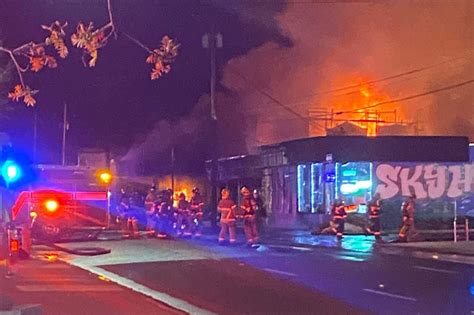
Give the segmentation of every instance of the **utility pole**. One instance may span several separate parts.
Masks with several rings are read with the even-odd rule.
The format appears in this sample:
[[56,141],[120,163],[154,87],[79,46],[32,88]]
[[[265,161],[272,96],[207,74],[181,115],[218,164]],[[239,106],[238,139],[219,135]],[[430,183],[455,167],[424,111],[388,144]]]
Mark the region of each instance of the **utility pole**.
[[215,103],[216,75],[217,66],[216,59],[216,53],[217,49],[223,47],[223,37],[221,33],[215,33],[213,26],[210,33],[205,33],[202,37],[202,48],[209,49],[210,55],[210,106],[211,104],[210,113],[212,120],[217,120],[216,110]]
[[67,118],[67,105],[68,104],[64,103],[63,118],[63,124],[62,143],[62,165],[65,166],[66,162],[66,135],[67,131],[69,128]]
[[216,184],[217,162],[218,157],[217,144],[218,137],[217,126],[218,128],[215,102],[216,76],[217,67],[216,56],[217,49],[223,47],[223,37],[221,33],[216,33],[213,24],[210,33],[205,33],[202,37],[202,47],[209,50],[210,54],[210,115],[212,122],[212,136],[214,144],[211,159],[211,201],[210,209],[211,211],[211,223],[213,227],[217,226],[216,218],[217,204],[217,189]]
[[36,106],[34,109],[33,134],[33,162],[36,163],[37,163],[37,130],[38,118],[38,114],[37,112],[38,110]]
[[175,185],[175,149],[174,145],[171,149],[171,188],[173,193],[173,197],[174,199]]

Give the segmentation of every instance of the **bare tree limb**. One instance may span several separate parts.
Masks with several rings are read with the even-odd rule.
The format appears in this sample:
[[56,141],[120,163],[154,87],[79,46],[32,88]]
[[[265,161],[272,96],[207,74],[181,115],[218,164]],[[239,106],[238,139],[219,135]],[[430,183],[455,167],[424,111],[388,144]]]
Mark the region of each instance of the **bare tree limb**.
[[127,37],[130,40],[146,51],[151,54],[152,52],[152,50],[142,43],[140,41],[129,34],[125,32],[122,31],[121,33]]
[[26,87],[24,83],[22,72],[27,71],[21,67],[16,58],[14,54],[14,50],[7,49],[3,47],[0,47],[0,51],[7,53],[10,57],[10,58],[13,62],[17,71],[20,82],[23,88],[25,88]]

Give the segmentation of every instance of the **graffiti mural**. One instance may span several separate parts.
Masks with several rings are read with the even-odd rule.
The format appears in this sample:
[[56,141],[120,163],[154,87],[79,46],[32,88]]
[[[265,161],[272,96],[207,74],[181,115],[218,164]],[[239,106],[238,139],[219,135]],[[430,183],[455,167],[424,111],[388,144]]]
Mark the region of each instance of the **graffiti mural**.
[[401,203],[414,192],[417,197],[416,204],[417,208],[416,217],[417,225],[422,229],[448,229],[452,227],[452,222],[456,208],[457,216],[474,216],[474,163],[403,163],[390,162],[374,164],[373,175],[373,184],[374,192],[378,192],[383,200],[383,211],[382,220],[386,229],[395,228],[401,221]]
[[396,197],[408,197],[412,192],[416,194],[418,199],[460,198],[461,197],[474,194],[474,163],[458,164],[436,164],[392,163],[382,163],[377,165],[375,171],[376,191],[380,194],[382,199],[388,199]]

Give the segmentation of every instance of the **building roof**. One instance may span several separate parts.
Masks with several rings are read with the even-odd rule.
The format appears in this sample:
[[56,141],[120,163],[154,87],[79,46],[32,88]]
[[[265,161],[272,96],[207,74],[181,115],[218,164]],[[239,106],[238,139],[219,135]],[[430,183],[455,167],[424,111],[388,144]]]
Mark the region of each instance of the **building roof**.
[[327,154],[332,154],[333,160],[341,162],[354,161],[372,161],[381,162],[386,161],[409,162],[462,162],[469,161],[469,141],[467,137],[451,136],[379,136],[375,137],[357,136],[327,136],[325,137],[315,137],[289,141],[269,146],[261,147],[262,153],[273,151],[277,149],[283,150],[289,164],[293,164],[309,162],[322,162],[326,160]]

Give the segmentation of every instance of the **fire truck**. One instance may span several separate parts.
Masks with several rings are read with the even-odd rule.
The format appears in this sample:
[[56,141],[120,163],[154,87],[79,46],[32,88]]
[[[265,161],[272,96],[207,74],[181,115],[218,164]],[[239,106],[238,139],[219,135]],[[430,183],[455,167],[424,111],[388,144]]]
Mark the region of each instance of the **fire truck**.
[[11,221],[8,236],[11,249],[29,253],[31,238],[42,241],[53,242],[63,240],[81,239],[93,237],[108,227],[111,220],[110,215],[110,186],[113,175],[106,169],[98,170],[90,167],[80,166],[37,165],[35,170],[37,175],[35,181],[30,185],[30,189],[17,192],[15,200],[11,208]]

